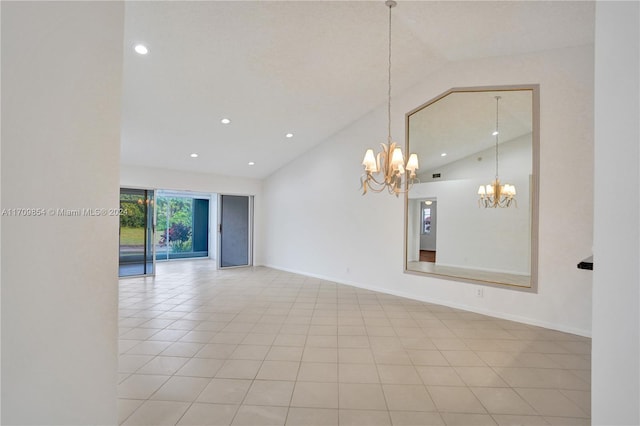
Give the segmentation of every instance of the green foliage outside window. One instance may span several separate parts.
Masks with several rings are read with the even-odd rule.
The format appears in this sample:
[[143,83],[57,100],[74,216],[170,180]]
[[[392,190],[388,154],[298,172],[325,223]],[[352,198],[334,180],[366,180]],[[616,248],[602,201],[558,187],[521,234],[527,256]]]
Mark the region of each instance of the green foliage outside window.
[[120,202],[120,206],[122,210],[122,213],[120,217],[121,226],[135,228],[145,226],[144,204],[139,201],[143,201],[140,196],[131,194],[121,194]]
[[173,252],[187,252],[192,250],[192,231],[193,209],[193,199],[180,197],[158,197],[156,206],[157,210],[157,230],[159,237],[158,244],[169,248]]

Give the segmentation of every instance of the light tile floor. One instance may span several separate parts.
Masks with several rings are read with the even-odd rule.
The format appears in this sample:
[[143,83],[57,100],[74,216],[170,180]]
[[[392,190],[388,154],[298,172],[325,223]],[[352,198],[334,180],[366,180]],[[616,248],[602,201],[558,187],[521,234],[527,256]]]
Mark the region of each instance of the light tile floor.
[[590,423],[590,339],[427,303],[420,302],[266,268],[249,268],[217,271],[209,260],[159,263],[157,278],[129,278],[120,280],[119,422],[126,425],[555,425],[586,425]]

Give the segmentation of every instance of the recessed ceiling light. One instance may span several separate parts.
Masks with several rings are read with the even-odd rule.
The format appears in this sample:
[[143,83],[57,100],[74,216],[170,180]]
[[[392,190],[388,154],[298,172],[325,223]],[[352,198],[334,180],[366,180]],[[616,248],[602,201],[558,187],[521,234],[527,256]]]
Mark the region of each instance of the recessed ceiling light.
[[135,52],[141,55],[146,55],[149,51],[147,47],[145,45],[141,44],[138,44],[134,46],[134,48]]
[[189,155],[191,156],[189,157],[196,158],[199,156],[197,153],[193,153]]
[[255,164],[255,162],[252,161],[247,164],[250,166],[256,165]]
[[227,118],[223,118],[222,120],[221,118],[221,123],[224,124],[228,124],[232,121],[231,120]]
[[447,153],[441,153],[441,157],[443,157],[447,156]]
[[293,133],[288,133],[284,136],[287,138],[292,138],[294,136]]
[[492,134],[492,136],[495,136],[499,134],[499,132],[498,131],[494,131]]

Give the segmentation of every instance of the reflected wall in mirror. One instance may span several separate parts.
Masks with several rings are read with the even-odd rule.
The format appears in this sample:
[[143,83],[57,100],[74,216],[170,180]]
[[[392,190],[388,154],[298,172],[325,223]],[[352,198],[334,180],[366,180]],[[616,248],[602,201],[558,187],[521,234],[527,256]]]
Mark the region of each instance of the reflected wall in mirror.
[[[407,152],[417,153],[420,159],[419,182],[413,185],[406,194],[405,215],[405,272],[432,275],[454,280],[513,287],[518,289],[535,290],[537,275],[537,199],[539,144],[539,89],[536,85],[452,89],[407,114]],[[506,208],[485,208],[479,201],[478,188],[495,180],[497,165],[501,182],[515,185],[517,204]],[[497,117],[499,128],[497,149],[495,136]],[[500,97],[497,116],[496,96]]]

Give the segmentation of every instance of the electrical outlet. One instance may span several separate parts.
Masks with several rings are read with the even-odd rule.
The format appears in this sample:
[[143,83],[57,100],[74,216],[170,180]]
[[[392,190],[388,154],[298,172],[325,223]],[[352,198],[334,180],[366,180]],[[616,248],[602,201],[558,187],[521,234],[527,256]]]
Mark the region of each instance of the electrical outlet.
[[476,296],[482,298],[484,295],[484,289],[482,288],[477,288],[476,291]]

